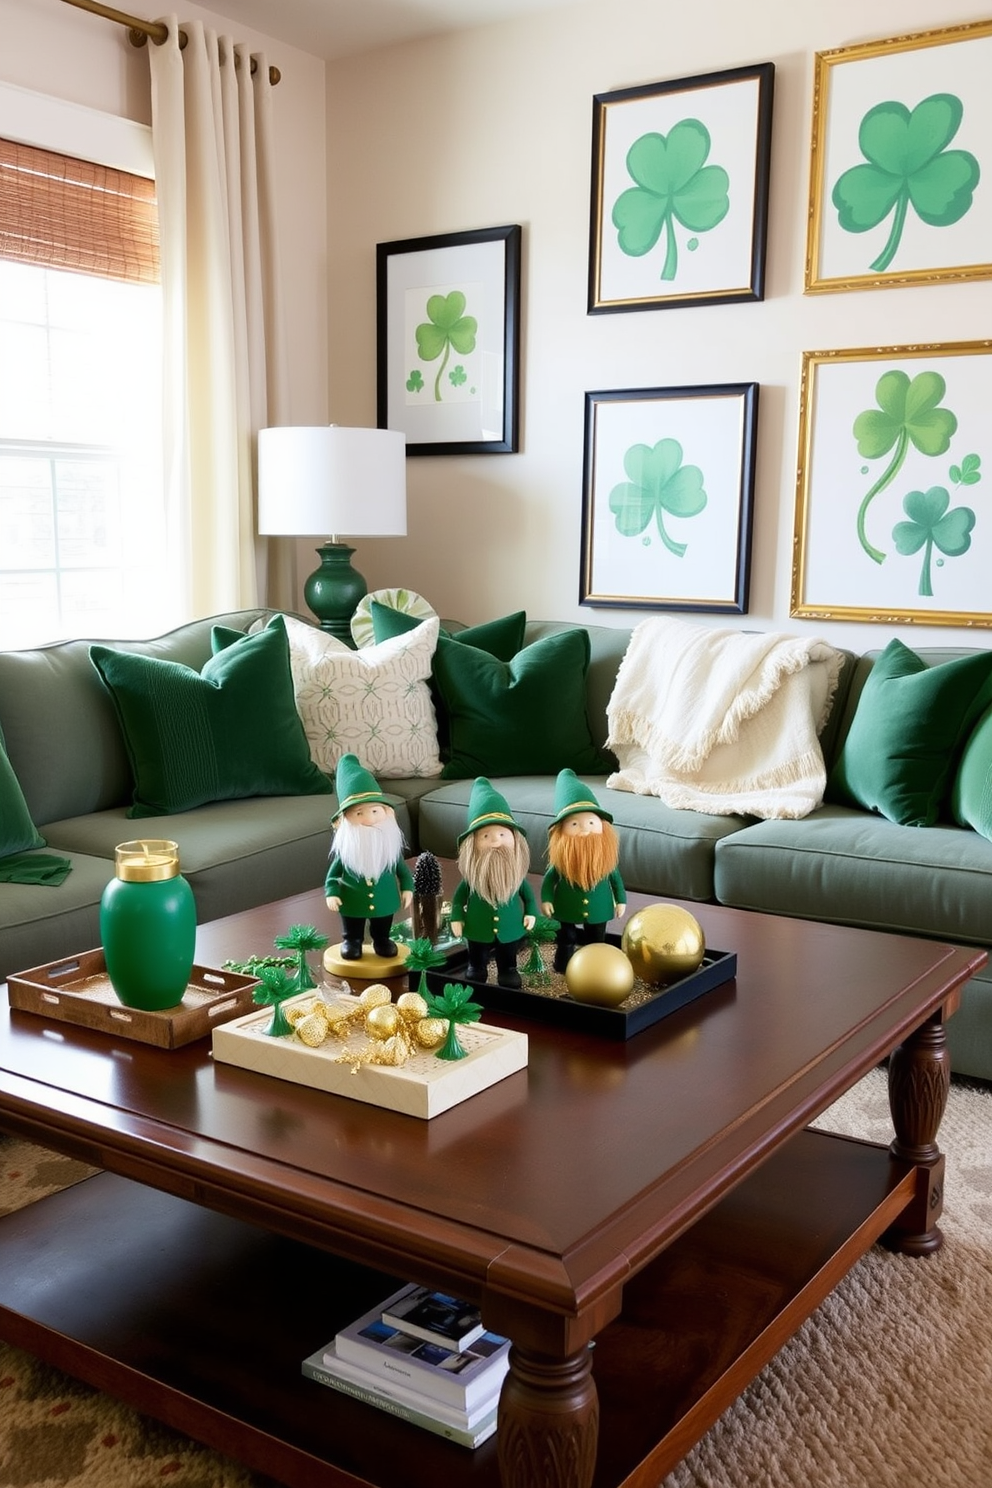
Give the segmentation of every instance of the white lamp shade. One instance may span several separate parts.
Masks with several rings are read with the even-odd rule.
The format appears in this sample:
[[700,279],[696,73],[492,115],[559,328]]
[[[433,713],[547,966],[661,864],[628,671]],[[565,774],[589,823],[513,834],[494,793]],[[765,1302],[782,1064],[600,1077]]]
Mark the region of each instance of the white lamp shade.
[[333,426],[274,427],[261,430],[258,436],[258,475],[259,533],[263,535],[314,536],[382,536],[406,534],[406,488],[405,437],[401,431]]

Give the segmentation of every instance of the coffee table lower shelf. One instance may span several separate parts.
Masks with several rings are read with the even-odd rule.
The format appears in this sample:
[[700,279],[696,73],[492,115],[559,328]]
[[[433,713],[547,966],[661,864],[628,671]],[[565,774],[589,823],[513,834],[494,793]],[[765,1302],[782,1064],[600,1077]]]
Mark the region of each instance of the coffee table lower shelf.
[[[299,1362],[402,1280],[317,1253],[307,1247],[106,1172],[0,1219],[0,1337],[293,1488],[434,1488],[445,1480],[472,1488],[498,1488],[495,1439],[470,1452],[303,1378]],[[602,1409],[594,1488],[654,1488],[910,1200],[915,1171],[892,1162],[885,1148],[804,1130],[626,1287],[623,1313],[597,1339],[593,1365]]]

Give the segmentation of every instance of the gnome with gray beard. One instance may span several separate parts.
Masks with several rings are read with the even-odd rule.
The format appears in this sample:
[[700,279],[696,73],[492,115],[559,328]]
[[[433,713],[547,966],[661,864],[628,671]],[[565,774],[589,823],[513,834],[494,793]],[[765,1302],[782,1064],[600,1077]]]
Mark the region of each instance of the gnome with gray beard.
[[410,907],[414,885],[412,873],[404,860],[404,840],[393,809],[371,775],[354,754],[343,754],[336,768],[337,813],[333,820],[332,857],[325,882],[327,908],[341,917],[343,936],[339,954],[343,961],[361,960],[366,923],[376,957],[391,958],[397,955],[397,945],[391,938],[392,919],[399,909]]

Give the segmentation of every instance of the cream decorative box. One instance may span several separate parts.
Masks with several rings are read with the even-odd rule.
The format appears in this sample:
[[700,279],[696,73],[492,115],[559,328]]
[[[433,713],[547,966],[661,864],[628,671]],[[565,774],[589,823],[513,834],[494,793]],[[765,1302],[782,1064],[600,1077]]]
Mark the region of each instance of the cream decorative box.
[[[459,1038],[467,1056],[458,1060],[442,1060],[430,1051],[416,1052],[400,1067],[364,1065],[356,1070],[354,1057],[368,1048],[368,1038],[360,1029],[353,1032],[345,1043],[332,1036],[316,1048],[309,1047],[296,1036],[272,1037],[266,1032],[272,1021],[272,1008],[265,1007],[213,1029],[212,1052],[215,1060],[429,1120],[528,1065],[528,1042],[526,1034],[479,1023],[459,1027]],[[284,1003],[287,1012],[295,1006],[312,1004],[314,994],[307,992]],[[355,999],[346,997],[337,1000],[353,1008]],[[346,1049],[351,1057],[341,1059]]]

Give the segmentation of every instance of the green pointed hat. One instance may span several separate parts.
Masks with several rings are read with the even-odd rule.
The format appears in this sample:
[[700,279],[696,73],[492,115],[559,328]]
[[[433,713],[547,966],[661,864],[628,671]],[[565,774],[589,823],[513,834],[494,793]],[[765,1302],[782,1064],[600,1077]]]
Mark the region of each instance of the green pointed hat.
[[471,791],[468,812],[468,825],[456,840],[459,847],[468,836],[486,826],[493,825],[505,826],[520,832],[526,837],[524,830],[514,819],[505,798],[493,787],[488,778],[479,776],[475,779]]
[[362,765],[354,753],[343,754],[337,763],[335,788],[339,803],[334,819],[335,820],[351,807],[368,803],[390,804],[388,798],[383,794],[371,773]]
[[590,789],[580,781],[572,769],[567,768],[560,771],[556,780],[554,802],[555,817],[554,824],[558,824],[570,815],[580,812],[593,812],[609,823],[613,822],[613,816],[601,807]]

